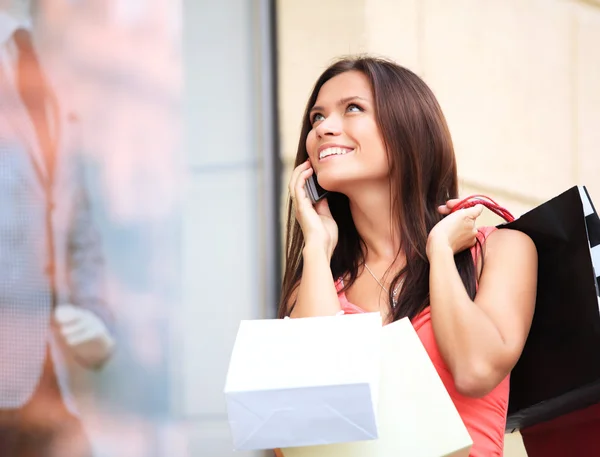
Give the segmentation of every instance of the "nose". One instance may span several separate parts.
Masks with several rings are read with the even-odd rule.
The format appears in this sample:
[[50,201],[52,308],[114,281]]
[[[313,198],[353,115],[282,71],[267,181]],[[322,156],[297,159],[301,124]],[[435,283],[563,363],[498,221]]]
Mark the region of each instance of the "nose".
[[342,132],[342,128],[341,121],[338,116],[334,115],[330,115],[319,123],[316,128],[315,131],[318,137],[331,136],[339,136]]

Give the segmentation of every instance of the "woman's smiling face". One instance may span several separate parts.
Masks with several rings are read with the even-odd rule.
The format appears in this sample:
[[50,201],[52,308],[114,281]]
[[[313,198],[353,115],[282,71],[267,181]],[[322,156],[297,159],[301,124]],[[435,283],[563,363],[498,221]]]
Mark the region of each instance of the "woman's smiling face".
[[365,75],[358,71],[347,71],[330,79],[321,87],[316,101],[309,114],[312,128],[306,139],[306,146],[310,161],[318,178],[319,184],[326,190],[344,193],[351,185],[361,182],[371,182],[389,179],[389,163],[382,136],[375,117],[375,102],[369,81]]

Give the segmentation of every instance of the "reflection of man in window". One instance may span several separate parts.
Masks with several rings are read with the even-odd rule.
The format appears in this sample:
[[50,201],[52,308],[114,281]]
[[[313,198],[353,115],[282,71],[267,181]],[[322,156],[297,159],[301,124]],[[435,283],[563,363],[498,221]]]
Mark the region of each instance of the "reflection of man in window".
[[[83,184],[83,176],[74,153],[74,117],[66,113],[53,92],[33,46],[26,1],[0,0],[0,456],[75,457],[90,455],[89,446],[68,391],[64,356],[69,355],[89,368],[100,368],[109,357],[114,343],[111,334],[111,316],[103,302],[101,253],[97,237],[93,229]],[[55,448],[67,444],[69,448]]]

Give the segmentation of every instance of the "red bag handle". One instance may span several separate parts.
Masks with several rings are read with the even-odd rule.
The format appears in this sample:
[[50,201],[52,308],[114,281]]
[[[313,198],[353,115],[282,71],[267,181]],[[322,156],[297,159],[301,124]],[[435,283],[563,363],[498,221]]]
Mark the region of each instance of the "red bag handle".
[[513,222],[515,219],[513,215],[506,209],[490,198],[484,195],[475,194],[463,199],[454,206],[451,211],[452,213],[458,210],[463,209],[469,208],[478,205],[482,205],[484,206],[497,215],[501,217],[508,222]]

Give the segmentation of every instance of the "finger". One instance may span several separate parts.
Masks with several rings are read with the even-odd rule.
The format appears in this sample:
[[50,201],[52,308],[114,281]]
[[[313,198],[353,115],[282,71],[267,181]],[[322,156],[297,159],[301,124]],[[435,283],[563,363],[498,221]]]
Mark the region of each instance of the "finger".
[[299,209],[308,204],[308,205],[312,206],[312,203],[307,195],[304,187],[307,179],[315,172],[311,167],[301,172],[298,177],[296,182],[294,191],[295,195],[295,202],[297,209]]
[[293,187],[300,173],[310,167],[310,161],[307,159],[296,167],[294,169],[290,177],[290,190],[293,190]]
[[446,202],[445,206],[449,208],[449,209],[453,209],[461,200],[462,199],[451,199]]
[[475,220],[476,219],[482,214],[484,207],[483,205],[479,204],[473,207],[466,210],[467,212],[468,217],[469,217]]
[[297,171],[299,172],[292,184],[292,189],[290,195],[293,207],[296,212],[299,204],[298,201],[303,201],[306,197],[306,193],[304,188],[304,184],[307,178],[312,172],[312,168],[310,168],[310,163],[307,163],[308,168],[304,168]]
[[444,204],[439,206],[438,208],[438,212],[443,215],[447,215],[451,213],[454,208],[461,200],[459,199],[450,199]]
[[295,199],[295,190],[297,181],[300,174],[304,171],[310,167],[310,163],[307,158],[307,160],[296,167],[292,172],[288,186],[288,190],[292,199]]

